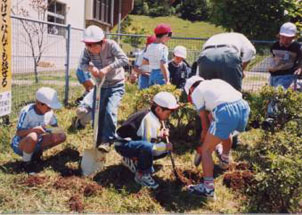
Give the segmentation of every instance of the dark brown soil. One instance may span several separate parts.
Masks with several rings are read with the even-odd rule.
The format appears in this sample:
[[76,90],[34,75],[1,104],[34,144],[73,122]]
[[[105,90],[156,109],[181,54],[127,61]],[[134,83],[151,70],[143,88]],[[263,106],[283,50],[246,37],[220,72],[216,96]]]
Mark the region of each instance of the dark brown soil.
[[21,181],[21,185],[22,184],[29,187],[34,187],[44,184],[47,180],[48,179],[44,176],[40,176],[30,175],[28,177]]
[[[188,185],[198,183],[200,183],[203,178],[203,174],[198,170],[197,169],[189,170],[184,170],[177,168],[176,167],[176,171],[178,176],[178,182],[184,185]],[[173,177],[175,177],[174,173],[172,173],[173,175]]]
[[230,188],[235,189],[233,190],[238,190],[242,189],[247,186],[252,184],[253,183],[254,175],[251,171],[247,170],[240,171],[236,170],[235,171],[229,172],[224,175],[223,184]]
[[72,211],[79,212],[83,212],[84,208],[84,206],[82,201],[80,197],[81,196],[75,195],[73,196],[69,199],[69,206]]
[[85,187],[83,193],[84,191],[84,196],[87,197],[92,196],[96,194],[98,190],[101,190],[102,188],[101,186],[95,183],[91,183],[93,184],[87,184]]

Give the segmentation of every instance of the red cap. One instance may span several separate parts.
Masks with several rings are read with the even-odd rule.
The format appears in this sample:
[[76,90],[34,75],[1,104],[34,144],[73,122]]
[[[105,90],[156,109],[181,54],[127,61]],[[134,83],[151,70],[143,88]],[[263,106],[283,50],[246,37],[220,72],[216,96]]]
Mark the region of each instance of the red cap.
[[171,32],[172,32],[171,27],[169,25],[165,24],[159,24],[159,26],[158,24],[154,30],[154,32],[156,35],[161,34],[167,34]]
[[152,36],[148,36],[146,41],[146,45],[148,45],[154,42],[155,42],[156,38],[156,36],[154,35],[150,35]]

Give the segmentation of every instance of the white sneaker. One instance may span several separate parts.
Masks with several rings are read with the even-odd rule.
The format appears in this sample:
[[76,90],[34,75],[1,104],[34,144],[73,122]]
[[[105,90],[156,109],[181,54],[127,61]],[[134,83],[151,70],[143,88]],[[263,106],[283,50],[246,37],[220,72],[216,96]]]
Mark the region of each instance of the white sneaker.
[[137,165],[137,161],[135,161],[127,157],[123,157],[122,160],[122,165],[128,168],[132,173],[136,173]]
[[200,184],[194,185],[190,185],[187,187],[189,192],[198,196],[200,196],[208,198],[215,198],[215,189],[210,189],[206,188],[204,184],[202,183]]
[[150,174],[141,174],[137,172],[136,171],[135,177],[135,181],[139,184],[143,186],[145,186],[152,189],[157,189],[159,185],[159,184],[155,182],[155,181]]

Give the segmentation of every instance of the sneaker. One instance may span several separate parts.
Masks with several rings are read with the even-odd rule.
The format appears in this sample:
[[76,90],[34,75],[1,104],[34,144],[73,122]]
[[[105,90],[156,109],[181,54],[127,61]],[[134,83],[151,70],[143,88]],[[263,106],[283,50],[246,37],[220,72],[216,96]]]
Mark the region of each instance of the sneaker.
[[219,159],[219,167],[224,170],[227,170],[229,168],[230,162],[230,157],[229,160],[227,161],[223,159],[222,158],[222,154],[218,154],[217,152],[217,156]]
[[28,162],[23,162],[21,165],[22,170],[29,174],[31,174],[31,175],[36,173],[36,168],[34,164],[34,162],[30,161]]
[[202,160],[202,156],[198,153],[196,153],[194,157],[194,164],[196,167],[200,165],[198,164],[200,164]]
[[122,160],[122,165],[128,168],[132,173],[136,173],[137,161],[136,161],[132,159],[127,157],[123,157]]
[[155,181],[150,174],[142,174],[138,172],[136,172],[135,177],[135,181],[139,184],[143,186],[145,186],[152,189],[157,189],[159,185],[159,184],[155,182]]
[[35,162],[42,162],[43,161],[41,157],[42,157],[43,152],[41,149],[40,151],[34,152],[32,156],[31,160]]
[[111,149],[111,144],[108,142],[104,143],[102,143],[97,147],[98,149],[99,150],[106,153],[109,153]]
[[195,195],[204,197],[209,198],[215,198],[215,189],[210,189],[206,188],[204,184],[202,183],[200,184],[194,185],[190,185],[187,187],[189,192]]

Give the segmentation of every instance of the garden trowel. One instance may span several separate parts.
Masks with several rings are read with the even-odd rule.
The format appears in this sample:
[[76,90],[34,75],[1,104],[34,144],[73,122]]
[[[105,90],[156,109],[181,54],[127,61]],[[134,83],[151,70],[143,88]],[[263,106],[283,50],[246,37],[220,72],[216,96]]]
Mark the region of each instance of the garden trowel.
[[82,174],[85,176],[89,176],[101,170],[104,166],[106,158],[106,153],[103,152],[98,150],[97,147],[98,128],[99,122],[99,111],[100,107],[101,91],[102,86],[104,82],[105,78],[101,79],[103,80],[96,80],[95,83],[96,83],[95,90],[96,95],[95,98],[94,112],[93,133],[93,141],[94,145],[93,148],[87,149],[85,149],[82,158],[81,162],[81,166]]

